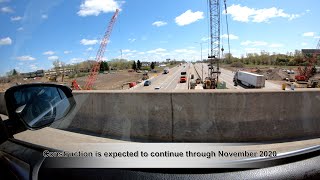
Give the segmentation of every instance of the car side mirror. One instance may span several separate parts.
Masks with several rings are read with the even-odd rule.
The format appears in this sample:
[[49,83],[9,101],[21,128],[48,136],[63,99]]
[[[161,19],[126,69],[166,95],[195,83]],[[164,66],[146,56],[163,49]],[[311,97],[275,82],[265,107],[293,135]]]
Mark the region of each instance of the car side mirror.
[[66,86],[54,84],[38,83],[40,84],[26,84],[22,85],[14,86],[8,89],[5,93],[5,98],[8,114],[10,120],[20,120],[24,124],[26,128],[34,130],[49,126],[55,121],[59,120],[67,116],[71,111],[74,107],[76,103],[72,94],[72,90]]

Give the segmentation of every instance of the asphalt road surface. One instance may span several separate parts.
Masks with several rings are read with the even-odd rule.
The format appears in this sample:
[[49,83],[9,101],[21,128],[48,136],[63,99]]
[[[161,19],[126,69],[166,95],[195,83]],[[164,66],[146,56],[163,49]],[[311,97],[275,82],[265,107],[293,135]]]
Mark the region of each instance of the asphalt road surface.
[[134,90],[132,91],[151,90],[155,90],[156,86],[161,88],[159,90],[163,91],[178,90],[187,90],[188,88],[188,83],[180,83],[180,80],[181,72],[187,72],[188,80],[189,78],[190,72],[194,70],[193,66],[191,63],[187,63],[180,66],[176,66],[170,69],[168,74],[163,74],[161,71],[157,76],[151,77],[150,76],[151,85],[149,86],[144,86],[144,82],[141,83],[131,90]]

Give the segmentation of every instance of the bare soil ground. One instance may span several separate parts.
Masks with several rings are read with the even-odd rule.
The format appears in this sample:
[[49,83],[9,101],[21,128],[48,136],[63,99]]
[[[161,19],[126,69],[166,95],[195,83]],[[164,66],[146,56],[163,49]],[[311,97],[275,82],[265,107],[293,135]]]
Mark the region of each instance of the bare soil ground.
[[[121,90],[123,84],[131,82],[141,81],[142,77],[142,73],[130,72],[131,73],[124,71],[119,71],[119,72],[107,74],[99,74],[94,84],[94,89],[99,90]],[[85,85],[85,82],[87,78],[87,76],[83,77],[75,78],[78,84],[82,87]],[[70,85],[73,79],[69,79],[68,81]],[[124,86],[123,88],[128,90],[128,86]]]
[[276,82],[277,81],[282,81],[288,78],[294,79],[294,77],[298,71],[297,72],[297,68],[289,68],[289,70],[292,70],[296,73],[294,74],[289,74],[283,70],[288,70],[283,68],[277,67],[258,67],[260,66],[254,67],[236,68],[234,67],[226,66],[223,68],[229,69],[233,71],[240,70],[254,73],[263,75],[265,76],[267,80],[272,80]]
[[[141,81],[142,77],[142,73],[130,72],[128,72],[124,70],[125,71],[118,71],[113,73],[107,74],[99,74],[94,84],[94,89],[99,90],[121,90],[124,83]],[[50,82],[47,77],[37,78],[31,78],[27,79],[21,78],[13,78],[8,81],[8,79],[0,82],[0,91],[4,91],[12,86],[16,85],[17,84],[40,83],[47,82],[61,84],[67,85],[67,86],[71,87],[71,82],[75,79],[80,86],[83,87],[87,78],[87,76],[80,77],[76,78],[68,78],[66,75],[63,82],[62,81],[61,76],[57,78],[57,82]],[[127,89],[130,87],[126,86],[123,86],[123,89]],[[150,77],[150,72],[149,75]]]

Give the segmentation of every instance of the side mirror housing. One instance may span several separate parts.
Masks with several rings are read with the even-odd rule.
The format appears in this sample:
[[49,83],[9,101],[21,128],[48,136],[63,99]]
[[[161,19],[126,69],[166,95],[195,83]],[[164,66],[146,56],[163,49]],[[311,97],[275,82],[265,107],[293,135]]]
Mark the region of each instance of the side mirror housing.
[[22,122],[27,129],[34,130],[49,126],[55,121],[59,120],[67,116],[71,111],[74,107],[76,103],[72,94],[72,91],[69,87],[55,84],[40,83],[38,84],[26,84],[22,85],[14,86],[8,89],[5,93],[5,98],[9,119]]

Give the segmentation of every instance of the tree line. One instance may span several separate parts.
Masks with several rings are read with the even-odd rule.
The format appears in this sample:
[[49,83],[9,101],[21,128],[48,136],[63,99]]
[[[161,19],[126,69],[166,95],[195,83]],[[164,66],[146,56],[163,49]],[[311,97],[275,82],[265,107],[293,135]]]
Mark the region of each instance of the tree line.
[[[221,62],[225,64],[238,65],[265,65],[286,66],[306,66],[308,62],[304,59],[309,58],[313,56],[309,54],[304,55],[301,51],[297,50],[294,53],[280,54],[266,52],[262,51],[260,54],[256,53],[248,53],[245,58],[244,56],[243,56],[239,58],[237,57],[232,56],[232,54],[226,53],[224,58]],[[317,61],[315,65],[320,65],[320,58],[318,55]]]

